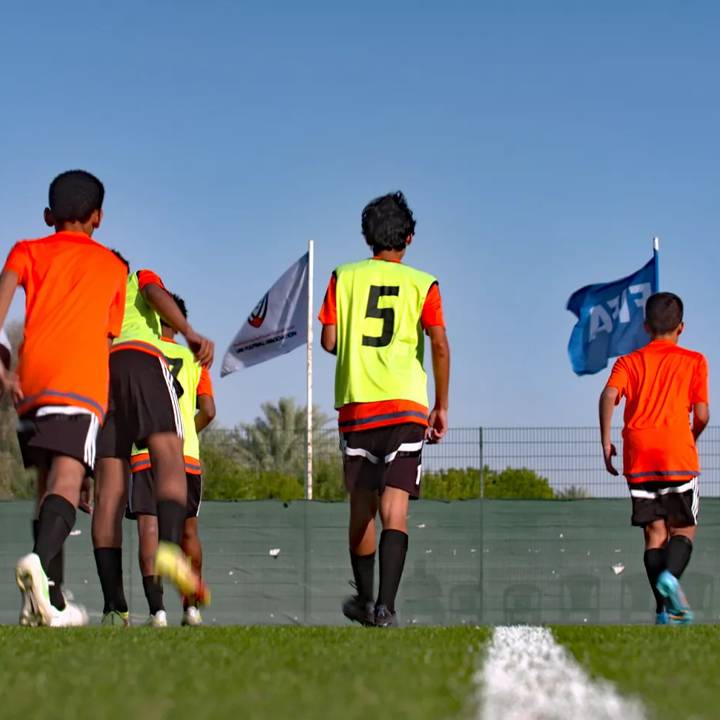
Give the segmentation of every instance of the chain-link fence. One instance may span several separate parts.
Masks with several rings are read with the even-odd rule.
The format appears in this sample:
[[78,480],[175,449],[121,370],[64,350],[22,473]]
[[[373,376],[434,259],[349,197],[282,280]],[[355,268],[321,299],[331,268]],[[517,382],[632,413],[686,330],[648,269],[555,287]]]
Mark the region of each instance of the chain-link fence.
[[[426,497],[444,499],[494,498],[509,497],[530,499],[551,497],[568,499],[624,497],[627,493],[624,478],[609,476],[602,462],[598,427],[519,427],[515,428],[477,427],[450,429],[442,443],[426,446],[423,457]],[[299,432],[288,434],[278,433],[263,445],[253,444],[243,430],[214,431],[211,442],[228,457],[232,457],[250,472],[274,471],[287,473],[302,482],[305,459],[305,433]],[[707,428],[699,443],[702,469],[701,488],[705,497],[720,497],[720,425]],[[341,495],[341,459],[337,429],[327,427],[314,433],[315,470],[321,480],[331,473]],[[457,481],[461,473],[466,479],[456,495],[444,496],[440,487],[444,481]],[[614,428],[613,439],[618,451],[617,468],[622,470],[622,440],[619,428]],[[517,472],[524,469],[530,471],[549,485],[551,495],[531,475]],[[340,499],[335,496],[320,499]]]

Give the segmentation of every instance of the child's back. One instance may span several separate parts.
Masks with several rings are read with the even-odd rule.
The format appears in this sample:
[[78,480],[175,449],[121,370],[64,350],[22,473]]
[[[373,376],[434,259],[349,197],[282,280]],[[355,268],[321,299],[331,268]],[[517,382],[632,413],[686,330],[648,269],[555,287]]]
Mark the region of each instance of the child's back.
[[632,506],[631,524],[643,528],[645,547],[643,559],[651,589],[656,603],[656,624],[686,624],[692,622],[693,614],[678,582],[690,560],[699,512],[698,477],[700,470],[696,441],[709,421],[707,363],[700,353],[678,347],[677,342],[684,329],[682,300],[676,295],[664,292],[653,295],[647,300],[645,327],[652,340],[647,346],[616,361],[599,403],[600,428],[604,462],[609,473],[619,475],[612,462],[617,451],[611,441],[611,426],[614,407],[625,398],[623,439],[624,473],[628,482]]
[[101,422],[106,411],[109,379],[108,360],[108,338],[119,333],[124,307],[125,268],[112,252],[83,233],[62,231],[41,239],[17,243],[9,255],[6,268],[17,273],[19,283],[26,290],[26,310],[24,336],[18,369],[24,398],[17,408],[20,415],[42,405],[75,405],[95,412]]
[[690,424],[690,413],[695,403],[707,403],[707,363],[700,353],[683,348],[668,340],[656,339],[643,348],[619,359],[616,363],[607,385],[619,391],[619,399],[625,398],[624,425],[624,473],[631,482],[651,479],[654,475],[665,480],[688,478],[699,473],[699,459]]

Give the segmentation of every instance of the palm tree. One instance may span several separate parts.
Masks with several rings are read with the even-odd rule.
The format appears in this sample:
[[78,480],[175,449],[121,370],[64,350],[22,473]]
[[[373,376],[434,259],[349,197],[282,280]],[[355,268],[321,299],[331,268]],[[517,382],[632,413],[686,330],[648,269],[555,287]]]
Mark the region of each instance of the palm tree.
[[[306,451],[306,407],[297,405],[293,398],[280,398],[276,403],[266,402],[261,405],[263,416],[257,418],[251,423],[240,423],[232,432],[232,444],[234,453],[241,463],[261,471],[271,470],[287,474],[301,475],[304,467]],[[317,408],[313,408],[313,428],[319,432],[330,418]]]

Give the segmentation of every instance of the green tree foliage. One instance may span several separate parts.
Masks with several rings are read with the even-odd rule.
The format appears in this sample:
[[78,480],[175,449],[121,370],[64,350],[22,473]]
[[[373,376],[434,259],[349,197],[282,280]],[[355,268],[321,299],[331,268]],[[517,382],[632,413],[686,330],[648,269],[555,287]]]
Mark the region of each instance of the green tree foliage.
[[[263,416],[257,418],[251,423],[241,423],[231,433],[234,451],[240,463],[261,471],[274,471],[292,475],[302,474],[305,466],[306,407],[298,406],[292,398],[282,398],[275,404],[267,402],[262,404]],[[314,407],[313,412],[313,427],[319,430],[328,422],[329,417]]]
[[[33,497],[35,492],[34,471],[26,471],[23,466],[16,434],[17,422],[17,415],[9,397],[3,397],[0,403],[0,500],[27,498]],[[12,346],[12,367],[16,366],[18,349],[22,341],[23,328],[21,323],[14,322],[7,325],[6,330]]]
[[525,468],[508,468],[498,473],[492,472],[485,478],[484,491],[484,497],[490,499],[550,499],[554,498],[554,493],[547,479],[540,476],[532,470]]
[[483,497],[490,499],[550,499],[554,497],[553,491],[547,480],[531,470],[524,468],[507,468],[499,473],[485,466],[482,473],[476,468],[452,468],[436,472],[428,472],[424,474],[422,482],[422,496],[427,499],[449,500],[468,499]]

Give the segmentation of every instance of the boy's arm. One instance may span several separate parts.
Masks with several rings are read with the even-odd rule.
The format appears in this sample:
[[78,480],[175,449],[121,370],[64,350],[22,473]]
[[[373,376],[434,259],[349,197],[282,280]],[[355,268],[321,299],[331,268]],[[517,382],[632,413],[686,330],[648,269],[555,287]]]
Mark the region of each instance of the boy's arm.
[[337,313],[336,290],[337,278],[335,273],[333,272],[327,288],[324,300],[318,318],[323,325],[321,336],[321,345],[326,352],[337,355]]
[[[17,273],[11,270],[5,269],[0,274],[0,327],[3,327],[19,281],[19,277]],[[22,391],[19,384],[19,380],[16,374],[9,371],[4,364],[0,364],[0,395],[7,391],[11,392],[13,402],[17,404],[23,397]]]
[[198,433],[205,429],[213,420],[216,414],[216,409],[214,399],[211,395],[202,394],[197,397],[197,405],[198,411],[195,416],[195,428]]
[[141,292],[148,303],[168,325],[185,337],[189,347],[200,364],[205,367],[211,367],[214,356],[214,343],[195,331],[184,317],[171,295],[165,289],[154,283],[149,283],[142,288]]
[[437,442],[446,434],[448,426],[450,356],[449,344],[444,326],[438,325],[426,329],[430,339],[435,390],[435,403],[429,417],[429,424],[427,436],[427,441],[432,444]]
[[696,442],[708,424],[710,418],[709,407],[707,403],[703,402],[698,402],[693,405],[693,414],[692,433]]
[[611,425],[613,412],[619,396],[619,390],[614,387],[606,386],[601,394],[599,404],[599,417],[602,449],[605,465],[608,472],[612,475],[616,476],[619,474],[617,469],[613,466],[612,458],[617,454],[616,449],[611,440]]
[[337,328],[335,324],[323,325],[321,336],[321,344],[324,350],[332,354],[337,354]]

